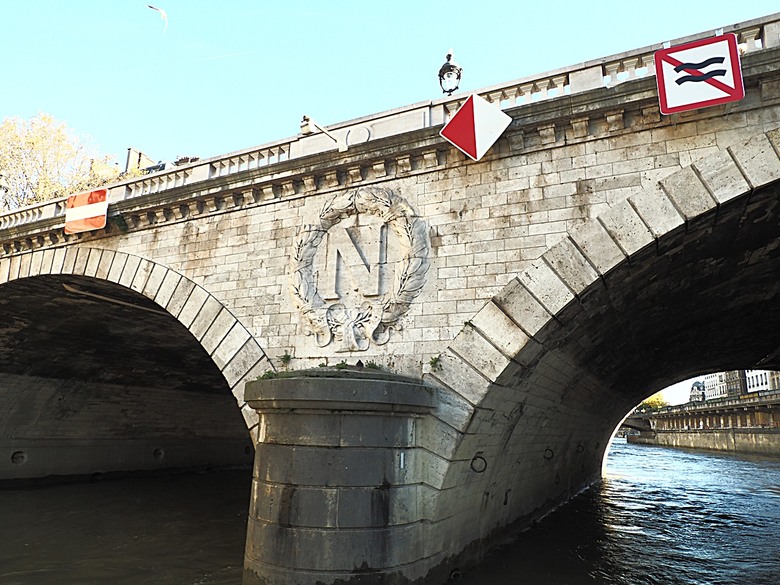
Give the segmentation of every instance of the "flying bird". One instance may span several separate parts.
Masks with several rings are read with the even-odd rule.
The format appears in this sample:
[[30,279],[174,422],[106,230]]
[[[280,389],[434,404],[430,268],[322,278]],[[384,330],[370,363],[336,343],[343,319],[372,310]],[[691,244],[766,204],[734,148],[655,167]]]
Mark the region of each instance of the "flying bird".
[[151,5],[147,5],[147,7],[158,12],[159,12],[161,18],[164,22],[164,28],[163,33],[166,29],[167,31],[168,21],[168,16],[166,11],[160,8]]

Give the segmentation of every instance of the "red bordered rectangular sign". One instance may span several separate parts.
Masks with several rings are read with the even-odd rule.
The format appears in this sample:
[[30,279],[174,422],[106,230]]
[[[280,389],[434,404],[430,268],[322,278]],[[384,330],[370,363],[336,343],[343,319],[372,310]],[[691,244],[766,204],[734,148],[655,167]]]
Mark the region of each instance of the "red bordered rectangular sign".
[[655,66],[661,113],[666,115],[741,100],[745,95],[736,35],[729,33],[657,51],[654,55]]
[[68,197],[66,204],[64,230],[66,234],[72,234],[101,229],[106,225],[108,202],[107,189],[98,189],[88,192],[75,195]]

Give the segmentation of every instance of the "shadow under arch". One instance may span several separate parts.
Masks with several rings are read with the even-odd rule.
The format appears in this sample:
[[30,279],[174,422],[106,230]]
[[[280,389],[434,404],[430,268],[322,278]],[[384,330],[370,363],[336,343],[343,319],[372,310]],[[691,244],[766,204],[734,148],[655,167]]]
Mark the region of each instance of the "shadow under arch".
[[780,131],[774,130],[706,158],[634,193],[599,217],[577,228],[505,287],[471,319],[440,358],[441,367],[425,377],[439,388],[440,402],[430,433],[449,438],[436,444],[435,455],[446,471],[440,475],[439,494],[431,516],[451,537],[445,556],[464,553],[479,556],[487,543],[545,514],[600,478],[604,454],[616,425],[638,402],[672,383],[710,371],[744,368],[780,369],[780,196]]
[[35,252],[0,260],[0,311],[6,326],[0,326],[1,389],[13,406],[0,418],[3,462],[0,478],[82,474],[95,472],[246,463],[251,459],[256,420],[243,400],[243,380],[268,364],[264,353],[243,325],[206,290],[170,268],[143,258],[113,251],[80,246]]

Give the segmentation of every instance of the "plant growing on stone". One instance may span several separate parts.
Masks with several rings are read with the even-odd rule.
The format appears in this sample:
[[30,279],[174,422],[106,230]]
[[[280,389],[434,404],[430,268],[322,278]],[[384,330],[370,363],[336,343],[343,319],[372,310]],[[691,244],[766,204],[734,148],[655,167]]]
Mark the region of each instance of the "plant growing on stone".
[[429,365],[431,368],[431,370],[436,371],[440,370],[442,366],[440,356],[433,356],[429,361]]

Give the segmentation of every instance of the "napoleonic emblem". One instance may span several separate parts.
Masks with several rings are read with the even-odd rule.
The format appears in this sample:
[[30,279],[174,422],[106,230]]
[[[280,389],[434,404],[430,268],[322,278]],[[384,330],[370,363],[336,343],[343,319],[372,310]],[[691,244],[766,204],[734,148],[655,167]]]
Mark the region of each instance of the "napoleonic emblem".
[[387,343],[393,330],[401,327],[400,321],[424,286],[429,264],[430,242],[426,223],[416,215],[408,203],[389,188],[363,187],[335,195],[321,209],[318,224],[302,226],[292,252],[291,291],[293,302],[303,317],[307,335],[314,335],[319,346],[323,347],[334,341],[338,343],[337,352],[366,351],[372,342],[379,345]]

